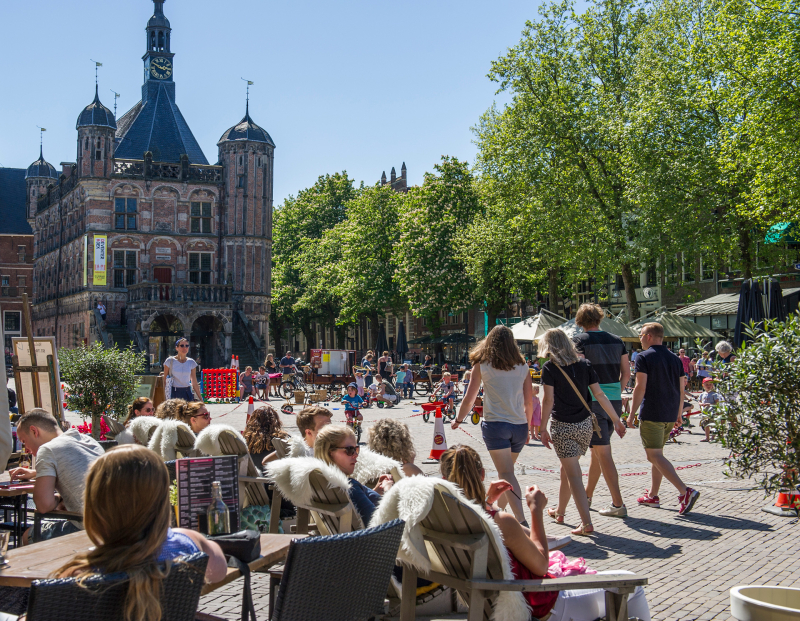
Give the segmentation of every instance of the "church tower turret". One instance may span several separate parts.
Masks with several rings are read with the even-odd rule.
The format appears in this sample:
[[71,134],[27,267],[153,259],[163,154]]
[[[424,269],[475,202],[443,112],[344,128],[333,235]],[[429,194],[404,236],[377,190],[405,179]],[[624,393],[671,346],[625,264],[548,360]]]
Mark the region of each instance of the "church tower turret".
[[271,282],[271,256],[274,155],[275,145],[269,134],[252,120],[249,114],[249,96],[245,115],[239,123],[226,131],[218,142],[219,162],[224,168],[225,199],[224,232],[224,247],[219,249],[223,259],[225,276],[235,291],[243,294],[243,311],[254,321],[260,335],[267,341]]
[[31,224],[36,216],[38,198],[47,191],[48,184],[57,184],[59,175],[55,168],[43,158],[42,147],[40,143],[40,157],[27,168],[25,177],[27,196],[26,202],[27,206],[27,219]]
[[117,126],[113,113],[100,102],[97,83],[94,101],[81,112],[75,127],[78,131],[77,160],[77,174],[81,177],[109,177],[113,169],[114,147],[114,138]]

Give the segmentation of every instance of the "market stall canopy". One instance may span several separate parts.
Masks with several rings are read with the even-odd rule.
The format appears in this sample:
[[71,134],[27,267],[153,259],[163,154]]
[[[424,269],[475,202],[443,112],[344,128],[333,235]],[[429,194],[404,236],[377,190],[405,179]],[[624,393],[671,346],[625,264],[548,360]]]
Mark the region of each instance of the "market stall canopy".
[[711,330],[689,320],[681,316],[663,309],[658,309],[654,314],[646,316],[635,321],[627,324],[627,326],[638,333],[641,327],[645,323],[653,322],[660,323],[664,328],[664,340],[678,340],[682,338],[704,338],[722,339],[721,335]]
[[430,344],[432,340],[430,336],[423,336],[418,338],[407,341],[409,345],[415,345]]
[[476,342],[476,337],[462,333],[453,333],[443,337],[441,342],[448,344],[465,343],[472,343]]
[[[638,332],[633,330],[620,321],[609,317],[604,317],[599,326],[600,330],[616,336],[627,342],[639,342]],[[559,326],[571,338],[585,331],[575,323],[575,319],[572,319]]]
[[557,328],[564,323],[564,318],[551,312],[543,309],[539,314],[524,319],[510,328],[514,335],[516,341],[521,342],[536,342],[548,329]]

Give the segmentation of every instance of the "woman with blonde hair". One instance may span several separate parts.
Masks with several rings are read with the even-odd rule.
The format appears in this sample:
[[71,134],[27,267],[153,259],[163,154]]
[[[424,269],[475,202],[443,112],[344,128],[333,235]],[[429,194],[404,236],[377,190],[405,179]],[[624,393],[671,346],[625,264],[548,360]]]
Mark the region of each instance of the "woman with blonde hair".
[[125,621],[159,621],[162,617],[160,600],[162,580],[169,574],[172,559],[201,552],[209,556],[205,577],[207,582],[219,582],[227,573],[225,557],[217,544],[190,530],[169,528],[173,508],[169,502],[169,474],[163,462],[153,451],[137,445],[125,445],[110,449],[92,464],[86,478],[84,509],[84,528],[94,547],[77,555],[56,572],[56,577],[75,577],[82,581],[93,575],[127,572],[130,581],[125,603]]
[[[542,381],[544,388],[540,429],[538,437],[547,449],[552,442],[561,464],[561,479],[558,506],[547,510],[548,514],[558,523],[563,523],[565,512],[570,496],[574,497],[582,522],[581,527],[570,531],[574,535],[586,535],[594,532],[589,511],[589,503],[583,483],[579,459],[586,453],[595,430],[594,416],[588,406],[587,399],[590,391],[614,424],[614,429],[620,437],[624,437],[626,429],[607,397],[600,387],[597,374],[588,360],[580,358],[574,343],[563,330],[556,328],[546,331],[539,343],[539,356],[549,358],[542,368]],[[549,432],[547,426],[551,414],[553,418]]]
[[152,401],[147,397],[139,397],[134,400],[132,404],[128,406],[128,413],[123,423],[126,428],[129,423],[139,416],[153,416],[155,411]]
[[396,460],[401,463],[405,476],[424,475],[421,469],[414,464],[416,453],[408,427],[405,423],[392,419],[382,419],[375,422],[369,430],[368,447],[373,451]]
[[188,425],[196,435],[210,425],[211,420],[210,413],[207,408],[205,403],[201,401],[194,401],[186,404],[182,409],[178,418],[180,420]]
[[[512,515],[500,511],[494,504],[498,497],[511,487],[509,483],[501,480],[492,482],[487,491],[484,485],[485,471],[477,451],[468,446],[456,445],[447,450],[441,457],[440,468],[443,477],[459,486],[466,497],[487,512],[501,531],[503,542],[509,555],[512,573],[516,580],[549,579],[549,550],[544,525],[543,514],[548,499],[537,486],[529,487],[524,497],[531,513],[532,525],[530,529],[520,525]],[[550,621],[592,621],[605,616],[605,592],[602,588],[551,592],[527,592],[523,594],[532,616]],[[651,619],[643,587],[636,587],[636,591],[628,597],[628,614],[644,621]],[[631,574],[625,571],[608,571],[601,574]]]
[[392,478],[388,475],[382,475],[376,487],[372,490],[350,476],[354,473],[360,450],[355,434],[351,428],[343,425],[327,425],[317,434],[314,446],[314,457],[342,471],[349,479],[349,489],[348,494],[364,524],[368,524],[384,492],[389,490],[393,483]]
[[514,473],[514,465],[524,445],[528,442],[531,419],[533,412],[532,387],[528,368],[511,331],[507,326],[497,325],[489,333],[470,353],[472,368],[471,379],[457,416],[451,425],[456,430],[471,410],[482,384],[484,389],[483,406],[482,436],[500,478],[511,484],[510,494],[503,494],[500,500],[502,508],[510,502],[516,520],[527,526],[521,500],[521,489]]

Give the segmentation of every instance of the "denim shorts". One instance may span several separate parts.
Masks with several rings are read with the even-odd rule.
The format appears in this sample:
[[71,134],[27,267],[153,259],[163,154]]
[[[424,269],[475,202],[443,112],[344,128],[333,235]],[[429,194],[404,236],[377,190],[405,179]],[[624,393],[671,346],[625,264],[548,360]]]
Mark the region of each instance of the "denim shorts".
[[193,389],[190,387],[180,387],[172,386],[170,398],[174,399],[176,398],[180,398],[190,402],[195,400]]
[[515,424],[500,421],[488,422],[484,420],[481,424],[482,436],[488,450],[497,450],[510,448],[513,453],[520,453],[523,447],[528,442],[529,432],[527,423]]

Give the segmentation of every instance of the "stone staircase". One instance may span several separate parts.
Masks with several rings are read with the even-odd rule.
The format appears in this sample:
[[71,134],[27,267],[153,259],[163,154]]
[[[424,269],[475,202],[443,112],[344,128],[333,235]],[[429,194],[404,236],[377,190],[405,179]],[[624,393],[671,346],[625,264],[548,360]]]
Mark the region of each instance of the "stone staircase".
[[252,366],[254,371],[257,372],[259,367],[263,362],[263,360],[257,360],[252,354],[247,345],[247,338],[242,332],[242,327],[240,323],[235,322],[231,340],[232,346],[232,354],[239,356],[239,360],[240,370],[243,372],[246,366]]
[[105,326],[105,331],[109,334],[112,347],[115,343],[120,350],[130,346],[132,346],[134,350],[138,350],[138,348],[133,341],[132,337],[128,331],[127,327],[119,324],[113,325],[109,324]]

